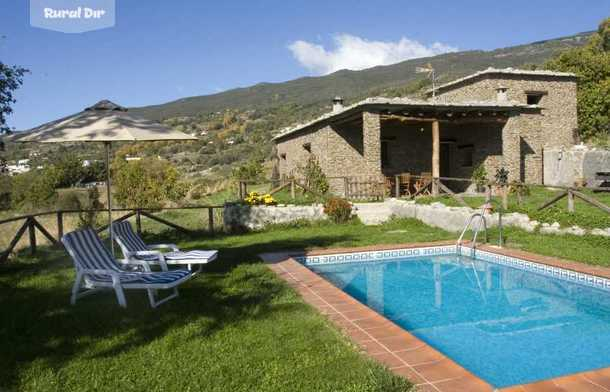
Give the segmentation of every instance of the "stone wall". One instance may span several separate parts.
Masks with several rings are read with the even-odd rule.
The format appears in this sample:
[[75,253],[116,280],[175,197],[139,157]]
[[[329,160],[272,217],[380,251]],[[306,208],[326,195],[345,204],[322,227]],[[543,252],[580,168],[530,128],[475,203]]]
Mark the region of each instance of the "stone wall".
[[[354,213],[366,224],[380,224],[394,217],[405,218],[414,218],[430,226],[437,227],[455,233],[460,233],[471,214],[479,211],[466,207],[449,207],[439,203],[433,203],[429,205],[417,204],[413,201],[406,201],[391,199],[381,203],[354,203]],[[261,229],[270,224],[288,223],[300,220],[306,220],[313,221],[326,219],[322,205],[302,206],[248,206],[240,204],[226,204],[224,211],[224,223],[226,231],[256,230]],[[538,229],[541,234],[553,234],[594,235],[610,237],[610,228],[601,228],[586,230],[575,226],[562,229],[557,223],[551,224],[541,223],[530,219],[527,215],[518,213],[503,214],[502,221],[504,227],[515,227],[531,232]],[[499,215],[495,213],[486,216],[488,228],[497,226],[499,222]]]
[[[344,180],[332,177],[357,176],[367,175],[370,171],[371,163],[365,157],[362,125],[362,121],[348,124],[335,124],[319,127],[284,138],[277,143],[277,152],[279,159],[279,166],[280,176],[291,176],[300,177],[299,168],[305,165],[311,153],[317,158],[322,169],[329,179],[331,191],[341,195],[344,191]],[[309,145],[309,152],[304,146]],[[368,153],[375,154],[374,150]],[[373,147],[369,144],[369,150]]]
[[[466,222],[473,213],[481,211],[466,207],[449,207],[439,203],[433,203],[429,205],[417,204],[413,201],[406,201],[391,199],[381,203],[354,204],[356,213],[365,224],[380,224],[394,217],[405,218],[414,218],[430,226],[436,227],[459,234],[463,229]],[[588,230],[576,226],[561,228],[558,223],[549,224],[531,220],[526,214],[516,213],[510,213],[502,215],[502,223],[504,227],[515,227],[530,232],[537,230],[542,234],[553,234],[592,235],[610,237],[610,228],[599,228]],[[485,215],[488,228],[499,226],[499,213]]]
[[588,186],[598,186],[602,185],[601,181],[597,179],[597,173],[610,173],[610,150],[596,149],[587,148],[586,146],[576,146],[570,149],[553,149],[545,150],[544,159],[544,181],[545,185],[559,186],[572,186],[583,179],[585,180]]
[[245,229],[254,230],[261,229],[268,225],[286,223],[302,220],[307,220],[312,221],[326,219],[322,205],[300,206],[250,206],[242,204],[226,204],[224,208],[223,219],[225,229],[230,232],[240,231]]
[[[497,89],[501,87],[507,88],[506,97],[508,101],[524,104],[528,103],[526,91],[544,92],[542,98],[538,105],[541,109],[539,113],[523,113],[510,119],[506,125],[507,129],[504,135],[504,142],[511,142],[505,147],[504,166],[509,168],[513,180],[520,180],[530,183],[542,183],[542,158],[544,149],[562,147],[569,147],[574,144],[577,127],[576,96],[577,87],[575,79],[561,77],[537,75],[485,75],[474,81],[470,80],[438,92],[437,99],[443,102],[495,101],[498,97]],[[515,138],[518,134],[519,139],[517,149]]]

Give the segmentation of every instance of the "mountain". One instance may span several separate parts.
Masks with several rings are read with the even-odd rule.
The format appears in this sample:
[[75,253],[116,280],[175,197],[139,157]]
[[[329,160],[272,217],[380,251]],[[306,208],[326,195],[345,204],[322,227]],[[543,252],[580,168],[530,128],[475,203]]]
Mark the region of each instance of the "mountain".
[[349,101],[364,97],[370,93],[380,93],[423,80],[423,75],[414,73],[415,67],[431,63],[442,82],[472,73],[490,67],[500,68],[538,65],[562,50],[583,45],[592,32],[586,32],[570,36],[488,51],[475,50],[450,53],[432,57],[409,60],[386,66],[379,66],[359,71],[341,70],[328,75],[317,77],[305,77],[279,83],[261,83],[250,87],[238,88],[215,94],[185,98],[162,104],[130,109],[144,116],[159,121],[174,117],[192,116],[229,109],[245,110],[250,109],[263,109],[285,104],[293,104],[307,106],[327,105],[332,96],[339,95]]
[[[269,160],[273,145],[271,141],[274,131],[293,124],[314,118],[330,109],[330,99],[336,95],[342,96],[348,104],[372,95],[400,96],[416,94],[430,83],[422,74],[415,74],[415,67],[431,63],[436,70],[440,83],[490,67],[531,67],[542,63],[562,50],[583,45],[592,33],[581,33],[572,36],[488,51],[465,51],[418,59],[357,71],[342,70],[328,75],[317,77],[305,77],[281,83],[263,83],[244,88],[239,88],[212,95],[185,98],[163,104],[130,109],[138,114],[159,121],[178,130],[197,136],[198,141],[187,143],[162,142],[137,144],[138,155],[161,156],[171,160],[188,178],[203,185],[225,181],[237,166],[266,161],[266,170],[269,171]],[[7,142],[5,156],[10,160],[26,158],[33,147],[38,153],[44,149],[45,155],[50,156],[59,148],[53,145],[35,147]],[[99,154],[92,146],[77,152],[82,157],[88,159]]]

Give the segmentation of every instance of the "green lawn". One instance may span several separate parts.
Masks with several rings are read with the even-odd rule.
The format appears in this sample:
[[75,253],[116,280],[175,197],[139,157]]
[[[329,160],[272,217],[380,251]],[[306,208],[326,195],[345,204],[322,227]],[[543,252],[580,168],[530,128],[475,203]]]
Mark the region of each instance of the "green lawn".
[[[548,223],[558,222],[565,227],[575,225],[585,228],[605,228],[610,227],[610,214],[575,197],[575,212],[570,214],[567,210],[567,198],[564,198],[552,206],[540,211],[537,209],[562,191],[538,187],[531,187],[529,195],[524,196],[520,205],[516,196],[511,194],[508,199],[508,212],[519,212],[527,214],[533,219]],[[448,195],[443,195],[435,198],[430,196],[417,197],[416,202],[422,204],[428,204],[434,202],[440,202],[449,206],[461,206],[455,199]],[[582,192],[606,205],[610,206],[610,192],[598,192],[584,191]],[[472,208],[479,208],[485,201],[484,196],[463,196],[464,201]],[[495,195],[492,200],[497,207],[501,206],[501,198]]]
[[[0,328],[0,390],[189,390],[234,391],[393,391],[408,390],[409,384],[363,356],[323,317],[307,305],[257,259],[256,254],[267,251],[355,246],[383,243],[419,242],[455,238],[455,234],[428,227],[414,220],[396,220],[380,226],[366,227],[357,223],[343,225],[319,224],[303,227],[279,226],[255,233],[184,238],[171,231],[148,236],[150,240],[175,241],[187,248],[215,248],[221,251],[220,259],[206,267],[206,272],[188,283],[181,289],[181,297],[152,311],[143,292],[128,292],[128,310],[119,309],[112,294],[100,294],[80,300],[74,308],[67,303],[74,274],[70,262],[61,250],[42,250],[37,258],[21,257],[0,268],[0,305],[2,309]],[[610,239],[544,236],[507,229],[506,234],[509,246],[601,265],[610,265]],[[491,242],[496,240],[496,231],[491,231]]]

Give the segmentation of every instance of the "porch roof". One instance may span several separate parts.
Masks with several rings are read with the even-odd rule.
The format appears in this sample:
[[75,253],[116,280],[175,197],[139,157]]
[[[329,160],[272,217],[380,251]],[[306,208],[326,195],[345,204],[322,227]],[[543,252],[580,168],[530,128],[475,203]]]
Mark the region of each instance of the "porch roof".
[[478,101],[454,103],[444,102],[435,102],[405,98],[371,97],[336,111],[326,113],[319,117],[311,121],[282,129],[273,139],[276,141],[290,135],[307,130],[313,127],[320,126],[345,119],[366,110],[381,111],[387,110],[391,111],[422,110],[442,113],[451,112],[471,112],[476,111],[484,113],[501,111],[514,112],[520,112],[524,110],[538,109],[538,106],[522,104],[514,102]]

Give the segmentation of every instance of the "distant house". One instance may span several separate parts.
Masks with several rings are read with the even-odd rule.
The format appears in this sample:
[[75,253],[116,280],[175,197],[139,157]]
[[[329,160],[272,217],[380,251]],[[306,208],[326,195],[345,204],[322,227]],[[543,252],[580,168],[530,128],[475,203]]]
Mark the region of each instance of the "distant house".
[[330,178],[333,191],[342,193],[346,177],[373,176],[391,176],[401,173],[430,173],[436,177],[452,177],[469,178],[478,164],[483,164],[491,178],[499,167],[508,168],[510,179],[534,183],[543,183],[543,156],[545,148],[568,147],[574,145],[577,126],[576,99],[576,75],[569,73],[490,68],[437,87],[435,100],[428,91],[428,100],[372,97],[346,107],[338,96],[333,101],[333,111],[312,121],[284,130],[274,137],[281,176],[298,175],[298,167],[303,165],[311,154],[316,156],[325,174]]
[[28,159],[23,159],[16,161],[16,163],[8,166],[7,164],[6,169],[10,175],[15,175],[25,173],[30,171],[31,169],[29,164],[30,160]]

